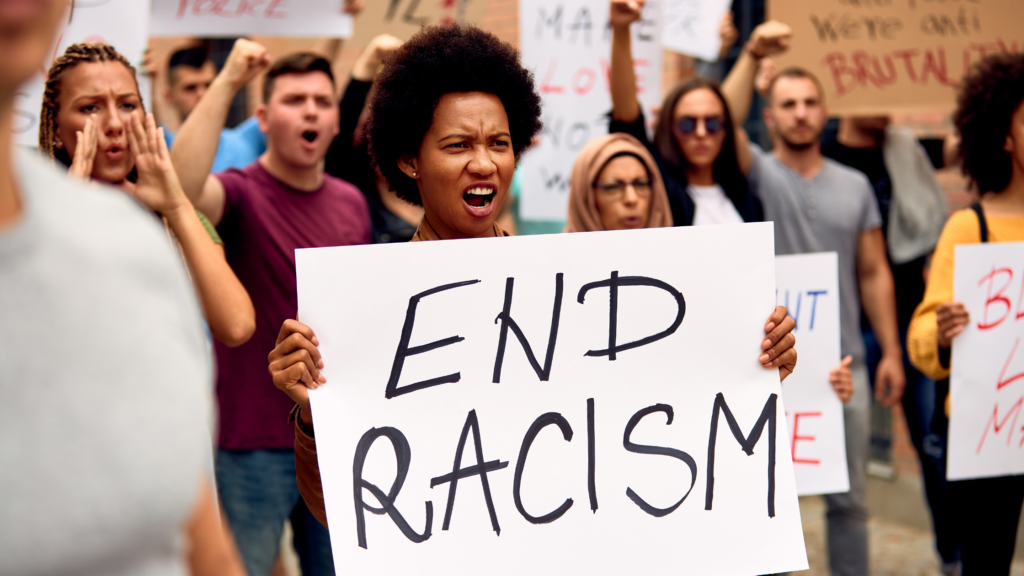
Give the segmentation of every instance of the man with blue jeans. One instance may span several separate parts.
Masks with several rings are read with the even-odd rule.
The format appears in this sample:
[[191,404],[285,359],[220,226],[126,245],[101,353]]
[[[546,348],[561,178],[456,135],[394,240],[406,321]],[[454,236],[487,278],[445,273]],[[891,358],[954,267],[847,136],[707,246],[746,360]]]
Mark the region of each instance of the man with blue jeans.
[[[924,277],[928,256],[934,249],[947,218],[948,210],[944,194],[935,179],[933,171],[953,163],[956,155],[956,136],[940,139],[919,139],[907,130],[893,127],[886,116],[842,118],[835,138],[826,138],[821,149],[826,156],[864,173],[871,183],[882,218],[889,259],[896,282],[896,302],[901,341],[905,347],[907,330],[914,311],[923,298],[925,289]],[[960,559],[959,531],[950,506],[945,470],[946,433],[945,420],[941,415],[943,395],[937,389],[937,383],[921,373],[904,357],[907,385],[902,402],[912,442],[920,460],[925,494],[932,517],[936,546],[942,562],[943,575],[958,574]],[[867,324],[862,322],[869,370],[874,379],[873,369],[881,357],[878,340]]]
[[[827,119],[820,83],[808,72],[792,68],[778,73],[768,88],[764,119],[776,146],[770,155],[751,143],[742,127],[737,127],[737,150],[741,167],[764,206],[766,219],[774,221],[776,254],[788,254],[836,251],[839,265],[841,355],[851,357],[855,391],[850,402],[843,407],[850,489],[848,493],[827,495],[827,540],[831,573],[837,576],[867,576],[869,568],[866,495],[866,478],[870,431],[870,403],[864,344],[860,332],[861,304],[882,345],[883,355],[876,372],[876,396],[888,407],[899,401],[904,388],[903,355],[897,328],[894,282],[886,256],[879,212],[868,179],[861,173],[823,157],[818,140]],[[734,118],[746,118],[751,105],[754,80],[760,60],[786,49],[791,33],[787,25],[772,21],[758,26],[722,88]]]
[[[216,342],[219,421],[216,479],[224,511],[250,576],[270,576],[285,521],[290,518],[304,576],[334,575],[328,531],[310,513],[301,499],[296,481],[293,428],[287,420],[293,403],[276,390],[266,367],[267,352],[275,346],[280,324],[297,314],[295,249],[370,243],[370,222],[366,199],[353,185],[323,173],[323,160],[340,127],[331,63],[313,53],[300,53],[281,58],[267,69],[270,59],[262,45],[238,39],[224,67],[179,132],[171,157],[183,188],[198,209],[205,213],[224,239],[227,260],[250,295],[256,312],[256,330],[250,341],[234,349]],[[210,174],[217,147],[217,127],[222,126],[235,93],[266,68],[262,103],[255,116],[267,138],[267,151],[245,169]]]

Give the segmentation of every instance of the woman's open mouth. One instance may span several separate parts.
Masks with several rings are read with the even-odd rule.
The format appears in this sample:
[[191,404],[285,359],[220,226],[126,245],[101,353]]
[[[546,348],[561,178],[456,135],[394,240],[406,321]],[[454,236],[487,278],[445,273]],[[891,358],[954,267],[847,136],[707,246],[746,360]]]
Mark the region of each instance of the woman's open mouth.
[[463,195],[463,201],[471,207],[480,208],[489,206],[495,197],[495,190],[490,188],[478,187],[466,191]]

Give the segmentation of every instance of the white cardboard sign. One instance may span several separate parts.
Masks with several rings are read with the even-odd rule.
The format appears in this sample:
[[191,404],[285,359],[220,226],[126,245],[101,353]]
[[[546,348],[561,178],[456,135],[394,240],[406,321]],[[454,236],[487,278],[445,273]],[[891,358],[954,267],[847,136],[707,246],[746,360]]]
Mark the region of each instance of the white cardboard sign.
[[[607,134],[608,114],[611,109],[609,75],[611,40],[608,0],[519,0],[520,48],[524,65],[534,73],[543,102],[543,129],[539,144],[523,155],[519,170],[523,172],[521,217],[532,220],[566,220],[569,178],[578,152],[593,138]],[[634,60],[641,104],[648,120],[654,119],[652,109],[661,105],[662,50],[660,42],[660,0],[650,0],[645,6],[642,19],[632,26]]]
[[[837,256],[835,252],[776,256],[776,303],[787,307],[796,324],[795,333],[799,354],[798,368],[782,385],[787,412],[787,420],[798,495],[840,493],[850,491],[846,454],[843,407],[828,381],[829,372],[840,364],[840,327]],[[857,394],[870,394],[869,390],[856,390]]]
[[[19,89],[15,96],[13,128],[16,144],[34,147],[38,146],[39,121],[46,74],[53,61],[64,53],[68,46],[82,42],[103,42],[111,45],[134,64],[139,63],[148,42],[149,9],[146,3],[135,0],[91,0],[75,2],[73,15],[70,22],[61,30],[47,60],[33,78]],[[148,111],[150,95],[148,76],[138,75],[140,93]]]
[[721,42],[719,31],[722,20],[731,5],[731,0],[664,0],[662,44],[667,49],[696,57],[709,62],[718,61]]
[[963,303],[970,315],[970,322],[962,333],[953,340],[950,377],[951,409],[949,428],[947,478],[953,480],[1024,474],[1024,420],[1021,416],[1024,405],[1024,317],[1024,243],[994,243],[955,246],[954,300]]
[[235,37],[253,35],[348,38],[352,35],[352,17],[342,13],[343,0],[152,0],[152,22],[150,32],[153,36]]
[[677,228],[297,250],[296,257],[300,318],[317,332],[328,382],[310,395],[335,563],[340,573],[447,574],[480,565],[488,574],[639,574],[681,569],[698,574],[747,575],[806,569],[807,564],[777,372],[763,369],[757,361],[765,320],[774,306],[773,227],[769,224]]

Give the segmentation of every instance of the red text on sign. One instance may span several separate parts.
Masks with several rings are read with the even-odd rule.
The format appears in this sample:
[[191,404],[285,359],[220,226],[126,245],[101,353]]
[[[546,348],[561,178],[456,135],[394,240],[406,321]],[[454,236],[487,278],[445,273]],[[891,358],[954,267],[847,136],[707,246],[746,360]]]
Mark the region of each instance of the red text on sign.
[[210,16],[215,16],[231,18],[244,17],[266,18],[279,19],[287,18],[287,13],[284,9],[287,0],[179,0],[179,7],[176,15],[177,19],[182,19],[187,15],[199,17]]
[[[985,443],[990,429],[996,435],[1000,434],[1012,415],[1013,420],[1009,430],[1007,432],[1007,446],[1009,446],[1019,418],[1022,407],[1024,407],[1024,395],[1004,414],[1002,419],[999,418],[999,403],[994,406],[991,419],[986,423],[984,431],[977,448],[976,453],[980,454]],[[1022,436],[1022,445],[1024,445],[1024,436]]]
[[792,430],[791,445],[792,459],[794,464],[801,464],[820,465],[820,459],[800,458],[797,455],[797,441],[811,442],[815,441],[816,436],[801,436],[799,433],[800,418],[820,417],[822,412],[818,412],[798,412],[794,414],[794,421]]

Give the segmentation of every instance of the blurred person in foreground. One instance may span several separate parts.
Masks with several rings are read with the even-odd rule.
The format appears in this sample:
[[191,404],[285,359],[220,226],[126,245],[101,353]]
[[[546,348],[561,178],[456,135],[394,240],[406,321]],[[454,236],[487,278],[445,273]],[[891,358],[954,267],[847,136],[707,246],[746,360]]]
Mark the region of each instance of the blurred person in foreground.
[[[981,201],[950,216],[938,242],[923,300],[915,311],[908,332],[908,351],[913,364],[931,379],[940,380],[949,377],[951,348],[971,319],[962,303],[953,301],[954,256],[956,245],[992,242],[1024,242],[1024,55],[991,56],[979,64],[963,81],[954,120],[960,138],[958,152],[963,172],[981,195]],[[1024,495],[1024,475],[948,482],[950,498],[960,530],[961,558],[964,576],[1009,574]],[[949,399],[944,398],[945,414],[949,414]]]
[[231,538],[219,523],[210,479],[202,466],[208,443],[210,363],[201,328],[199,307],[184,270],[154,219],[121,191],[71,178],[32,151],[15,149],[11,129],[14,94],[44,63],[69,4],[61,0],[0,1],[0,177],[0,325],[0,391],[0,495],[5,518],[0,531],[0,554],[4,575],[244,575]]
[[[517,159],[541,128],[541,103],[530,72],[522,67],[517,49],[474,27],[451,25],[423,28],[387,61],[378,81],[368,132],[371,157],[394,191],[406,201],[424,205],[425,215],[412,241],[426,241],[507,236],[495,222],[510,185]],[[317,518],[326,525],[326,510],[316,452],[315,433],[308,392],[327,382],[320,372],[324,365],[313,329],[295,320],[284,321],[268,364],[275,385],[298,405],[293,409],[297,480],[304,499]],[[793,371],[796,361],[795,338],[791,333],[794,324],[784,307],[776,307],[766,324],[759,362],[767,369],[777,369],[783,378]]]
[[[864,576],[869,570],[866,481],[870,439],[870,400],[865,348],[859,323],[862,306],[883,350],[876,372],[875,396],[886,408],[900,401],[904,387],[903,358],[896,318],[895,289],[887,258],[880,217],[872,188],[864,174],[822,156],[819,139],[828,117],[820,82],[806,70],[791,68],[779,72],[768,87],[764,121],[771,132],[775,146],[770,154],[751,142],[741,126],[735,130],[740,167],[764,206],[766,219],[775,223],[775,246],[777,255],[835,251],[838,256],[839,270],[841,351],[844,357],[852,357],[851,367],[857,392],[843,409],[850,492],[826,495],[829,566],[835,576]],[[783,23],[771,21],[758,25],[722,88],[734,118],[747,118],[753,98],[755,77],[760,60],[786,50],[792,31]]]

